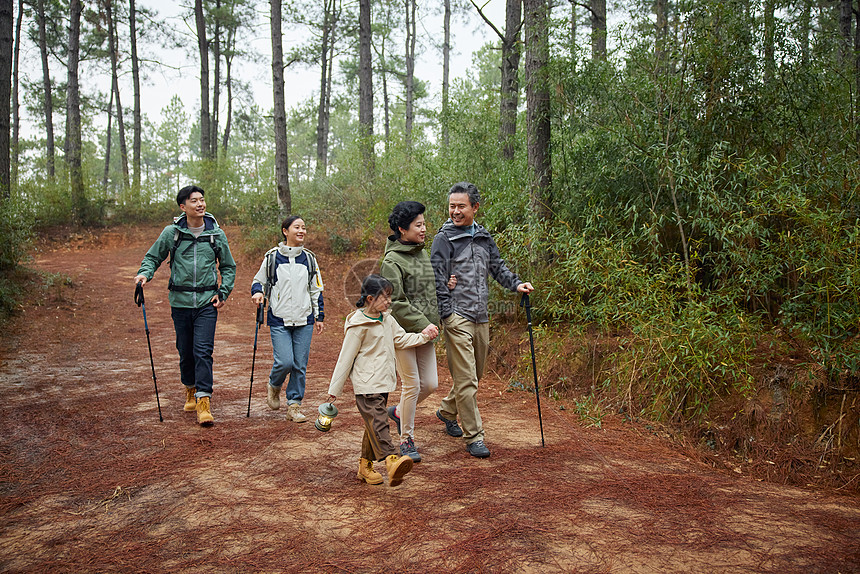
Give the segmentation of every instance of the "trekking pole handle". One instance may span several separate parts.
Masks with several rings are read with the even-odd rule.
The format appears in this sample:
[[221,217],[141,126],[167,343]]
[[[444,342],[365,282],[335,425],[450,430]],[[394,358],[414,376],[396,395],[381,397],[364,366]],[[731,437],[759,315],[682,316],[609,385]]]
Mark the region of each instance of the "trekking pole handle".
[[265,298],[264,302],[259,304],[256,311],[256,322],[261,325],[264,323],[265,317],[264,309],[265,307]]
[[521,298],[520,307],[524,307],[526,311],[527,321],[530,327],[531,325],[531,310],[529,294],[527,293],[523,293]]
[[137,306],[140,307],[145,303],[143,287],[141,283],[136,283],[134,295],[134,301]]

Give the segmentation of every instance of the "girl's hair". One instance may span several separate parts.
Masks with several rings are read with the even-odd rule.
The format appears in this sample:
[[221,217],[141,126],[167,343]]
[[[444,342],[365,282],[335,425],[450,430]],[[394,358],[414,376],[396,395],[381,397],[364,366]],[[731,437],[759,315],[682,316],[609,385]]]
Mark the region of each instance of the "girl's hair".
[[391,293],[393,286],[390,281],[378,274],[371,274],[364,279],[361,286],[361,294],[360,298],[356,303],[356,307],[364,307],[366,303],[367,297],[377,297],[382,294]]
[[394,234],[395,240],[401,237],[400,229],[408,229],[417,217],[425,212],[425,206],[419,202],[413,201],[402,201],[395,205],[388,219],[389,225]]
[[299,219],[304,219],[298,215],[288,215],[283,221],[281,225],[281,232],[285,242],[287,241],[286,235],[283,231],[284,229],[288,229],[292,223]]

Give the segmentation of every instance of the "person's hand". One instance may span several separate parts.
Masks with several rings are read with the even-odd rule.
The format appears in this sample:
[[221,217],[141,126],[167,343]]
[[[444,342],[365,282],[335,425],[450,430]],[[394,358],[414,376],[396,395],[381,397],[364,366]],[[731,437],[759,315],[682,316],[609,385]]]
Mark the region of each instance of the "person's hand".
[[516,289],[518,292],[522,293],[527,294],[533,291],[534,291],[534,287],[529,282],[526,282],[519,284]]
[[264,302],[265,298],[264,294],[261,292],[255,292],[251,297],[251,298],[255,305],[260,305]]
[[439,333],[439,330],[437,326],[431,323],[426,327],[424,329],[421,333],[428,338],[433,339],[437,337]]
[[449,278],[448,282],[446,284],[449,290],[453,290],[457,284],[457,278],[456,276],[452,274]]
[[224,306],[225,302],[225,301],[220,300],[218,294],[217,294],[212,297],[211,301],[215,309],[219,309]]
[[143,286],[147,283],[147,279],[146,278],[143,274],[138,274],[134,279],[135,284],[139,284],[139,285]]
[[336,396],[329,394],[328,398],[328,402],[330,403],[334,403],[337,398]]
[[318,334],[322,333],[323,329],[324,329],[324,325],[323,321],[316,321],[315,326],[315,333]]

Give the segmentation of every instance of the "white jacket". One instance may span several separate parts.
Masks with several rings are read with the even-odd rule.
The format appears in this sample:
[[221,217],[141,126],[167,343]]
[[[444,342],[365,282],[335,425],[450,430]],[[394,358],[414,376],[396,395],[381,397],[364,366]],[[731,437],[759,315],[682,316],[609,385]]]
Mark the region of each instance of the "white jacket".
[[[303,247],[289,247],[282,241],[276,249],[277,253],[276,279],[270,295],[268,325],[301,326],[324,320],[321,308],[323,284],[317,263],[315,277],[309,283],[307,255]],[[267,273],[265,257],[252,282],[252,293],[263,292]]]
[[344,341],[332,377],[328,393],[338,397],[343,389],[346,379],[350,377],[355,395],[386,393],[396,390],[395,350],[423,345],[432,339],[421,333],[407,333],[388,312],[384,312],[382,321],[368,317],[359,309],[347,316],[344,328]]

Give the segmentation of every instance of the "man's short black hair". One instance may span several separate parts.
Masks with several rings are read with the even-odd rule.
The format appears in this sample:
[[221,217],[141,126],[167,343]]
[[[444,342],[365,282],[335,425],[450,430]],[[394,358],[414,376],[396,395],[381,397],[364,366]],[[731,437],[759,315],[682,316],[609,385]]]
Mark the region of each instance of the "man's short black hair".
[[425,206],[419,202],[415,201],[402,201],[395,205],[388,219],[389,226],[393,232],[396,239],[401,237],[400,229],[408,229],[417,217],[425,212]]
[[467,182],[458,182],[451,187],[448,193],[448,199],[452,194],[463,193],[468,195],[470,202],[472,206],[479,204],[481,200],[479,189],[474,184]]
[[191,194],[195,192],[200,192],[201,196],[205,196],[204,190],[199,187],[194,185],[190,185],[183,188],[178,192],[176,199],[177,203],[179,206],[183,205],[185,201],[189,198]]

